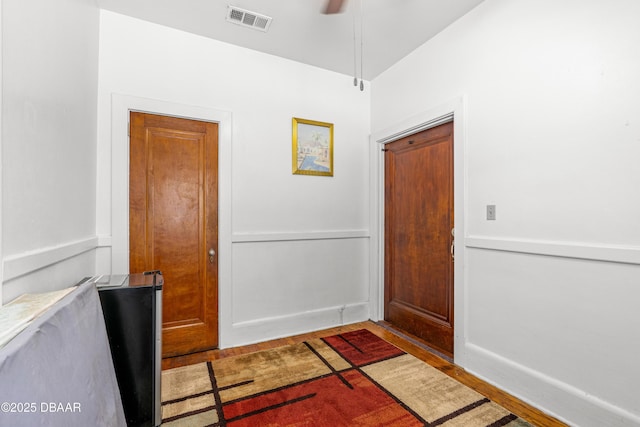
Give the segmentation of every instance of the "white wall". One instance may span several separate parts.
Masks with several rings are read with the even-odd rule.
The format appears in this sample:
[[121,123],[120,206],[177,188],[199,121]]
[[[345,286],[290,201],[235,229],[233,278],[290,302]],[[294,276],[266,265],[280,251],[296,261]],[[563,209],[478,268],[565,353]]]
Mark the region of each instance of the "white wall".
[[97,242],[95,234],[95,186],[98,60],[99,10],[93,0],[3,0],[2,5],[2,211],[3,301],[7,302],[24,292],[40,292],[72,285],[85,275],[93,273],[95,261],[91,253]]
[[[640,6],[636,0],[597,1],[488,0],[372,82],[372,131],[376,135],[426,111],[461,97],[466,100],[464,114],[456,118],[465,131],[464,205],[466,234],[456,236],[458,250],[465,246],[464,282],[456,289],[465,305],[456,308],[456,323],[465,335],[457,336],[456,361],[474,373],[578,426],[640,425],[640,394],[636,392],[640,374],[636,361],[640,360],[640,310],[636,309],[640,296],[640,167],[640,79],[640,28],[637,24]],[[486,204],[497,204],[497,221],[485,221]]]
[[[128,233],[127,223],[120,224],[120,209],[112,215],[112,200],[123,198],[121,180],[127,174],[126,130],[112,130],[114,103],[140,103],[157,113],[173,111],[211,111],[229,115],[225,125],[231,126],[231,141],[221,143],[221,190],[230,192],[228,200],[222,200],[221,212],[230,213],[229,229],[221,229],[222,251],[219,255],[225,271],[220,278],[220,345],[226,347],[368,318],[368,253],[369,249],[367,140],[369,128],[369,93],[354,89],[350,77],[200,37],[102,10],[100,41],[100,75],[98,109],[98,195],[97,228],[104,246],[98,256],[98,273],[121,273],[128,265],[117,236]],[[291,117],[297,117],[333,123],[335,132],[334,177],[297,176],[291,174]]]

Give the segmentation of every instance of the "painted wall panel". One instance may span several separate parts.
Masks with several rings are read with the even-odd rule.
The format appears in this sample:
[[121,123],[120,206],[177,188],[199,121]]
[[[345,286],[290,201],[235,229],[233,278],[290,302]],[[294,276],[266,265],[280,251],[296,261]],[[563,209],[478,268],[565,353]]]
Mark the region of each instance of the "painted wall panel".
[[468,342],[573,386],[591,395],[623,408],[640,408],[640,395],[630,392],[640,380],[640,370],[636,368],[640,347],[640,341],[632,338],[632,331],[640,330],[640,314],[635,306],[640,297],[639,275],[640,265],[601,262],[489,250],[471,249],[467,255],[469,271],[473,272],[468,281]]
[[256,319],[291,315],[300,312],[317,310],[329,307],[340,308],[348,304],[360,303],[368,300],[368,291],[366,287],[353,285],[368,283],[368,238],[360,239],[340,239],[242,243],[235,244],[233,256],[234,261],[233,318],[234,324]]
[[[373,81],[372,128],[375,132],[418,112],[463,94],[468,96],[468,122],[469,234],[638,246],[640,242],[640,198],[631,196],[640,184],[640,169],[635,166],[635,159],[640,158],[640,123],[636,118],[640,111],[636,96],[640,91],[640,84],[635,76],[640,72],[640,58],[634,47],[640,38],[640,31],[633,18],[640,13],[640,4],[632,0],[616,0],[615,6],[598,1],[534,2],[493,0],[484,3]],[[485,221],[486,204],[497,204],[498,221]]]
[[[359,92],[349,85],[353,83],[345,76],[126,17],[102,10],[99,148],[100,159],[110,158],[109,123],[107,119],[111,92],[218,109],[233,112],[233,210],[235,231],[298,231],[332,229],[365,229],[368,223],[367,200],[367,160],[366,156],[369,115],[368,106],[369,94]],[[291,120],[293,116],[334,123],[335,135],[335,173],[334,178],[291,176]],[[109,234],[108,209],[102,209],[109,204],[107,193],[109,179],[108,162],[100,161],[99,234]]]
[[[95,236],[96,153],[99,11],[92,0],[66,0],[55,2],[40,0],[4,0],[2,4],[2,77],[2,152],[2,230],[3,258],[20,256]],[[49,283],[43,283],[27,274],[3,296],[5,302],[23,292],[30,292],[69,285],[68,276],[77,277],[93,272],[93,263],[80,265],[73,263],[64,279],[53,274]],[[37,269],[48,267],[40,264]]]

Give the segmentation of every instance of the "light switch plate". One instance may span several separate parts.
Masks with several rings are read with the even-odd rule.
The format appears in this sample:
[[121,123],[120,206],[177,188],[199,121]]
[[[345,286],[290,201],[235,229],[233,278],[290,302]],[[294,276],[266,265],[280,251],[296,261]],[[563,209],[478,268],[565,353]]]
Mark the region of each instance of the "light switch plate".
[[496,205],[487,205],[486,210],[487,220],[496,220]]

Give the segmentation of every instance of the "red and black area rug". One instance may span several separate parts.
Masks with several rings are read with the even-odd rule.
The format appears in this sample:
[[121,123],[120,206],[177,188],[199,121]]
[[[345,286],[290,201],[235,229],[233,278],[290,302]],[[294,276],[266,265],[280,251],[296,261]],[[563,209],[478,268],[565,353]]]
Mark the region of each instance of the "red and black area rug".
[[505,409],[418,359],[406,353],[367,330],[360,330],[273,349],[164,371],[162,375],[163,426],[223,426],[236,427],[283,426],[395,426],[400,427],[423,426],[497,427],[501,426],[522,427],[531,425]]

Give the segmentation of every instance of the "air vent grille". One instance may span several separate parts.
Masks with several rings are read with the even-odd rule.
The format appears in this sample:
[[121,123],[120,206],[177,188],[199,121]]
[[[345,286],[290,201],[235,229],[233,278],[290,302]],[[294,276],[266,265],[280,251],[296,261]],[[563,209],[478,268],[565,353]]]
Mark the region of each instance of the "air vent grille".
[[271,24],[272,18],[270,17],[229,5],[228,7],[228,11],[226,20],[236,24],[266,32]]

